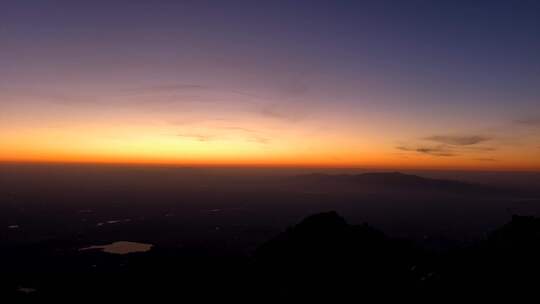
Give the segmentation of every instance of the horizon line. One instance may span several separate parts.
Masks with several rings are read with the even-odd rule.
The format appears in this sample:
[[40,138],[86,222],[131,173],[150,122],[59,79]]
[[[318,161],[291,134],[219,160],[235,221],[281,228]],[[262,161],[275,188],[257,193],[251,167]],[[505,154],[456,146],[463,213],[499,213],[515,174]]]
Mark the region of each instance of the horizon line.
[[163,167],[183,169],[296,169],[303,170],[307,169],[320,170],[362,170],[367,171],[371,170],[390,171],[434,171],[457,172],[487,172],[494,173],[498,172],[511,173],[540,173],[540,168],[525,169],[523,168],[481,168],[457,167],[453,168],[439,167],[415,167],[371,166],[363,165],[365,166],[345,165],[341,166],[333,165],[311,164],[271,164],[255,163],[251,164],[233,163],[213,163],[201,164],[203,163],[194,164],[159,162],[126,162],[72,161],[38,161],[34,160],[24,161],[0,160],[0,165],[59,165],[102,166],[134,167],[138,166],[147,167]]

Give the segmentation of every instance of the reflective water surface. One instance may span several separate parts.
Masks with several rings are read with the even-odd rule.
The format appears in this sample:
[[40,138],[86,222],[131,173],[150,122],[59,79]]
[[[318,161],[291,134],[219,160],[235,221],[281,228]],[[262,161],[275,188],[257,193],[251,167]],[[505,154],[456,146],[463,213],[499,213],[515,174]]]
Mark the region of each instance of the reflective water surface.
[[100,250],[107,253],[116,254],[125,254],[139,252],[146,252],[150,250],[154,246],[151,244],[139,243],[135,242],[123,241],[117,241],[119,242],[114,242],[110,244],[105,245],[91,246],[79,249],[82,251],[85,250]]

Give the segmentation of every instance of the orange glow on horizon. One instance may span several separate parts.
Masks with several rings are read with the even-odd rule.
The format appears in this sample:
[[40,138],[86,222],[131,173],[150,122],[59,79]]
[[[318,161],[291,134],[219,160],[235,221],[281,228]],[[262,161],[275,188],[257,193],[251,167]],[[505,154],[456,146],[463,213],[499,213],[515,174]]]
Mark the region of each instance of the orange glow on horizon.
[[[223,111],[221,119],[213,119],[207,108],[183,114],[184,120],[177,119],[177,114],[161,110],[154,112],[144,109],[104,111],[101,106],[79,105],[75,108],[62,105],[43,107],[43,113],[38,114],[36,109],[21,105],[6,108],[0,121],[0,162],[53,163],[142,164],[184,166],[291,167],[334,168],[416,169],[513,171],[540,171],[540,160],[538,148],[534,144],[534,135],[523,134],[523,143],[509,145],[488,137],[466,137],[449,139],[450,143],[430,142],[425,130],[428,123],[434,129],[444,129],[445,122],[434,121],[412,122],[398,115],[379,120],[370,118],[371,113],[353,113],[349,116],[326,113],[312,114],[310,118],[299,122],[287,118],[268,116],[237,110],[227,114]],[[358,120],[358,115],[364,115],[366,119]],[[443,135],[436,140],[445,140]]]

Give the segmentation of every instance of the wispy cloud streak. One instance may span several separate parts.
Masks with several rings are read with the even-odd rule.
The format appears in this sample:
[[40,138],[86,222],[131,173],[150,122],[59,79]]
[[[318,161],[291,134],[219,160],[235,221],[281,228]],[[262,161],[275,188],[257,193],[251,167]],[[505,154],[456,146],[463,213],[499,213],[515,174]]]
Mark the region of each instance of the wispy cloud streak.
[[464,146],[474,145],[490,140],[491,138],[485,136],[477,135],[458,136],[448,135],[436,135],[423,138],[426,140],[440,143],[449,145]]
[[415,152],[419,153],[433,156],[446,157],[456,156],[456,155],[452,150],[447,147],[443,145],[439,145],[441,146],[423,146],[413,147],[401,146],[395,147],[399,150],[409,152]]

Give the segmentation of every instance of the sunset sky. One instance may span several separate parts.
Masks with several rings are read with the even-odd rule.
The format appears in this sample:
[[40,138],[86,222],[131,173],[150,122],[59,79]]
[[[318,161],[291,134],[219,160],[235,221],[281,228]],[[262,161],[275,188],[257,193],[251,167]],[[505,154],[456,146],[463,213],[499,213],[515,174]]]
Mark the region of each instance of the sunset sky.
[[59,1],[5,0],[0,3],[0,162],[88,162],[199,165],[232,165],[457,169],[508,170],[540,170],[540,1],[336,1]]

